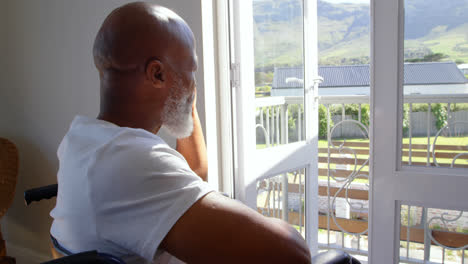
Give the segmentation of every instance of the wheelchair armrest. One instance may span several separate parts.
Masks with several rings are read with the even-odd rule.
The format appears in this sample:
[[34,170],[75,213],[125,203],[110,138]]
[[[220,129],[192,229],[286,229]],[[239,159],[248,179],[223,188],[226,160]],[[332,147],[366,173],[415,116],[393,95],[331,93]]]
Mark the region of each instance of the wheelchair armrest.
[[24,193],[24,198],[26,205],[28,205],[32,202],[37,201],[39,201],[43,199],[49,199],[56,196],[57,194],[58,188],[58,184],[54,184],[50,185],[27,190]]
[[108,254],[99,253],[95,250],[91,251],[88,251],[75,254],[64,257],[57,259],[41,263],[42,264],[125,264],[125,262],[119,258]]
[[360,264],[360,262],[351,256],[347,253],[339,250],[328,250],[328,251],[320,253],[312,258],[312,264]]
[[101,263],[103,262],[99,262],[99,259],[97,251],[93,250],[95,251],[80,252],[82,253],[75,254],[57,259],[41,263],[42,264],[68,264],[89,263]]

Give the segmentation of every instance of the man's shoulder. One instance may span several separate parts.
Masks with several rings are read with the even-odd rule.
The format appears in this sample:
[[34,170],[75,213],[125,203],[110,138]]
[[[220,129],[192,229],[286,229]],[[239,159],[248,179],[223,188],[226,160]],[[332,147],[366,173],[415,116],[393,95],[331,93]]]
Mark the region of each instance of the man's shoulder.
[[154,147],[160,149],[164,149],[168,148],[171,149],[163,139],[158,136],[151,133],[147,131],[142,129],[124,128],[120,128],[118,133],[116,133],[114,137],[109,140],[108,145],[114,145],[124,149],[133,150],[144,150]]
[[88,139],[92,138],[98,141],[114,143],[117,140],[132,140],[136,142],[141,141],[147,142],[150,141],[155,143],[167,145],[162,138],[150,132],[140,128],[122,127],[103,120],[78,115],[74,118],[66,135],[73,135],[75,139],[78,134],[81,138]]
[[[97,150],[87,172],[88,176],[88,181],[94,194],[93,199],[94,203],[100,204],[99,197],[115,197],[115,195],[122,197],[130,197],[139,196],[134,192],[139,189],[139,192],[148,188],[152,190],[144,191],[142,193],[151,193],[163,186],[162,182],[174,179],[181,179],[173,176],[183,176],[182,178],[192,177],[196,176],[192,171],[184,159],[180,154],[165,143],[162,139],[155,135],[148,135],[144,132],[132,130],[127,130],[120,133],[107,143]],[[108,188],[109,184],[112,184],[112,189]]]
[[100,167],[110,167],[111,164],[113,168],[127,169],[131,168],[132,171],[136,171],[149,170],[155,172],[162,170],[169,170],[190,169],[186,161],[182,155],[170,146],[160,137],[142,129],[127,129],[123,128],[96,151],[96,162],[95,166]]
[[105,144],[100,151],[107,154],[116,155],[120,154],[125,155],[138,155],[140,159],[142,154],[152,159],[160,155],[167,155],[181,157],[179,153],[171,147],[160,137],[142,129],[132,129],[124,128]]
[[59,147],[58,152],[59,156],[63,153],[69,151],[76,154],[76,152],[84,152],[88,155],[94,153],[98,153],[104,149],[114,146],[120,146],[127,145],[127,147],[133,146],[128,149],[135,149],[150,145],[158,145],[162,147],[170,147],[160,137],[145,130],[118,126],[109,122],[83,116],[76,116],[70,126]]

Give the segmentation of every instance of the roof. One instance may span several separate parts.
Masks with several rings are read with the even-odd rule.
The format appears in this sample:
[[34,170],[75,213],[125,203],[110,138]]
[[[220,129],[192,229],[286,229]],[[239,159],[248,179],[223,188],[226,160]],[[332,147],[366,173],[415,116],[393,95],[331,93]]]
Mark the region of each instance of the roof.
[[[404,63],[404,85],[445,84],[462,84],[468,81],[460,70],[458,69],[456,64],[452,62],[426,62],[422,63]],[[318,70],[319,74],[325,80],[318,86],[323,88],[328,87],[361,87],[370,85],[370,74],[369,65],[348,65],[344,66],[319,66]],[[274,70],[273,88],[298,88],[303,86],[303,67],[276,67]]]

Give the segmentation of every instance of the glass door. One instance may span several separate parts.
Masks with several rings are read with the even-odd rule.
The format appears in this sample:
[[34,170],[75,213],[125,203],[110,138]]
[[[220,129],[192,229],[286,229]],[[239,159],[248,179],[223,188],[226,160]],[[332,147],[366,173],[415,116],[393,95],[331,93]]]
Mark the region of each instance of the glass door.
[[234,167],[235,173],[234,185],[236,198],[263,214],[269,216],[281,218],[297,228],[305,238],[314,253],[317,249],[317,239],[318,213],[317,198],[318,148],[318,117],[317,106],[319,77],[317,72],[316,1],[289,0],[285,1],[261,0],[243,0],[230,2],[231,26],[231,81],[233,100],[235,163]]

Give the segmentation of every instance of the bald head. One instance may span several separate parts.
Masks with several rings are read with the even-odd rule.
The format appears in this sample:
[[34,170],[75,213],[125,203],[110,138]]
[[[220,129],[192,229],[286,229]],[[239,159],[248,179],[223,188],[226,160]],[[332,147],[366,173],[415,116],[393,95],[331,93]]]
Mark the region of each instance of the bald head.
[[[164,7],[144,2],[135,2],[120,7],[111,12],[103,23],[96,37],[93,50],[95,64],[100,74],[101,101],[99,118],[121,126],[140,128],[155,132],[163,125],[170,123],[168,116],[171,112],[189,112],[181,109],[191,109],[190,100],[193,96],[195,89],[194,73],[197,67],[194,38],[193,34],[186,22],[174,12]],[[172,118],[173,122],[184,118]]]
[[155,58],[162,60],[170,61],[170,49],[175,44],[193,46],[193,34],[184,20],[175,13],[167,8],[144,2],[135,2],[120,7],[116,9],[106,18],[99,31],[96,37],[93,50],[95,64],[99,71],[115,70],[120,71],[132,70],[140,67],[144,67],[148,59]]

